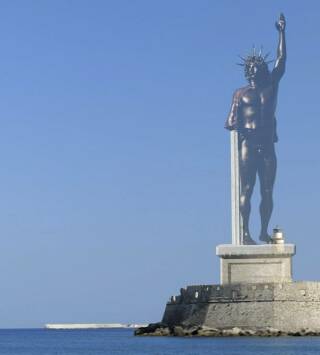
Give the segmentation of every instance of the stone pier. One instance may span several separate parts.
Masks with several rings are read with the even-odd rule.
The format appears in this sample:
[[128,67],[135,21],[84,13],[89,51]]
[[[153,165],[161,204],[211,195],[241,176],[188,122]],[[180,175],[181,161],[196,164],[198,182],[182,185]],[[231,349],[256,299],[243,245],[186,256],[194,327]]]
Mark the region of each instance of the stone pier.
[[215,336],[238,335],[260,335],[264,336],[287,335],[320,335],[320,282],[292,281],[292,258],[295,254],[296,249],[294,244],[285,244],[281,234],[277,229],[273,240],[276,244],[256,245],[237,245],[229,244],[216,246],[216,253],[220,260],[220,285],[199,285],[182,288],[179,295],[172,296],[166,306],[162,322],[138,331],[137,335],[198,335]]
[[320,333],[320,282],[290,282],[288,283],[246,283],[222,285],[211,285],[189,286],[185,289],[181,289],[180,295],[171,298],[166,307],[162,322],[172,327],[176,326],[191,327],[198,326],[219,329],[228,329],[236,327],[255,331],[270,328],[276,329],[282,332],[302,332],[307,329],[314,332]]

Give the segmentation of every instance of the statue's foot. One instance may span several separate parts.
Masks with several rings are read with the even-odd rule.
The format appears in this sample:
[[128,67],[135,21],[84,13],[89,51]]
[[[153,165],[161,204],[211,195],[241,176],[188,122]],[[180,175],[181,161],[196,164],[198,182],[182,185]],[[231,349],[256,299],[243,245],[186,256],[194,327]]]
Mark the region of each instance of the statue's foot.
[[268,234],[269,233],[261,233],[259,237],[259,240],[265,243],[270,244],[272,243],[272,239],[271,238]]
[[243,244],[246,245],[255,245],[257,244],[251,237],[249,233],[245,233],[243,239]]

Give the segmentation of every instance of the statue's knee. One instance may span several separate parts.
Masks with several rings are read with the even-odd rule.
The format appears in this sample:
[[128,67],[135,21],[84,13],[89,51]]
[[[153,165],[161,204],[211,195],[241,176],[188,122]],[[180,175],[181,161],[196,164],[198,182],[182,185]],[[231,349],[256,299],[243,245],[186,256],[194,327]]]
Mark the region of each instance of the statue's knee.
[[261,193],[263,199],[268,199],[268,200],[272,199],[273,190],[271,189],[263,189],[262,188]]
[[241,204],[241,201],[246,202],[244,201],[249,200],[252,193],[252,186],[248,184],[245,185],[241,187],[240,202]]
[[244,184],[246,185],[241,186],[241,194],[243,195],[247,195],[251,193],[253,187],[249,184]]
[[239,200],[239,204],[241,209],[242,208],[246,206],[249,200],[247,195],[243,194],[241,194]]

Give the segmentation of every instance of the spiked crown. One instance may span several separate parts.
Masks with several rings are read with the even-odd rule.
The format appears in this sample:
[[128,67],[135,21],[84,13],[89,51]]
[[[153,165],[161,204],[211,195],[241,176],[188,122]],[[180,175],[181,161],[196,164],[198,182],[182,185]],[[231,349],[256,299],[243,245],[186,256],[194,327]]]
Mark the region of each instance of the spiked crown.
[[244,67],[244,69],[246,78],[250,77],[249,76],[249,69],[251,65],[256,65],[265,69],[268,70],[268,64],[274,61],[272,60],[267,61],[267,59],[270,53],[268,53],[264,55],[262,53],[262,47],[261,47],[259,52],[257,55],[255,47],[253,47],[252,53],[248,55],[245,57],[239,56],[242,61],[242,63],[238,63],[236,64]]

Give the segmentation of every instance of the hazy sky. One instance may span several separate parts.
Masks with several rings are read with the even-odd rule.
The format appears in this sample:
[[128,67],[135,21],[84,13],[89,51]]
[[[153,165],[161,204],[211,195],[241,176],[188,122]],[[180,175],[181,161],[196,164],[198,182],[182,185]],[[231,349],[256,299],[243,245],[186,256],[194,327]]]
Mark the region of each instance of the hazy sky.
[[[275,206],[271,226],[278,224],[285,230],[287,241],[297,243],[297,254],[294,260],[294,279],[320,280],[319,202],[320,198],[319,138],[320,118],[319,84],[320,80],[319,1],[271,1],[155,0],[19,1],[0,1],[0,42],[1,46],[0,125],[0,237],[0,327],[38,327],[48,322],[144,322],[160,320],[168,298],[185,285],[215,283],[219,281],[219,265],[214,246],[231,241],[230,220],[229,134],[223,127],[234,89],[245,84],[241,67],[235,66],[238,54],[247,54],[253,44],[264,46],[274,59],[278,40],[274,22],[282,10],[287,18],[288,66],[280,87],[277,113],[279,142],[277,148],[279,166],[275,190]],[[258,196],[254,196],[252,228],[255,239],[258,232]]]

